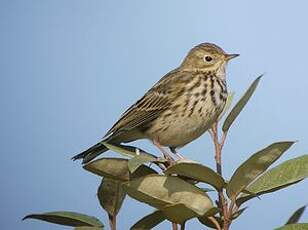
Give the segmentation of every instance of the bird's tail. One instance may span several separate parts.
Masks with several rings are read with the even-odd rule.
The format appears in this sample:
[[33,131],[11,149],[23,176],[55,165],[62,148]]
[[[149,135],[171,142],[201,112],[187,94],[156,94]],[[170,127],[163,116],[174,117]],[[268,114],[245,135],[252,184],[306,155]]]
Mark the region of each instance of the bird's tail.
[[83,152],[72,157],[72,161],[73,160],[83,159],[82,163],[84,164],[87,163],[101,154],[108,150],[108,148],[104,146],[101,142],[99,142]]

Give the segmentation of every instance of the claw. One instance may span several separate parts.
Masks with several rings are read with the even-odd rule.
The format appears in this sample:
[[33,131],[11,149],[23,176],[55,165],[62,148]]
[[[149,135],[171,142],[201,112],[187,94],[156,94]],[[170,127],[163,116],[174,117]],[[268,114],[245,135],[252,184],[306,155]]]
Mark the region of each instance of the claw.
[[153,144],[161,151],[164,157],[167,161],[171,162],[175,161],[172,157],[163,147],[158,141],[154,140],[153,139]]

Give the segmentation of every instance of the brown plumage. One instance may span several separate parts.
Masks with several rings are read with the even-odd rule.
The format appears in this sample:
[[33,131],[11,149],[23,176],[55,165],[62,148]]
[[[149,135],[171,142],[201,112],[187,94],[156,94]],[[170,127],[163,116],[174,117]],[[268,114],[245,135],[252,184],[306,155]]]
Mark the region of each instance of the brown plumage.
[[88,162],[103,152],[108,151],[102,142],[108,142],[118,144],[145,138],[150,140],[161,149],[162,146],[170,147],[173,151],[177,148],[183,146],[197,138],[210,128],[224,108],[227,96],[227,89],[225,75],[225,68],[228,61],[238,55],[231,55],[227,54],[219,47],[213,44],[207,43],[202,43],[191,50],[186,57],[180,66],[167,74],[162,78],[139,100],[128,109],[112,127],[106,134],[103,141],[95,145],[83,152],[73,157],[74,160],[79,159],[83,159],[83,163]]

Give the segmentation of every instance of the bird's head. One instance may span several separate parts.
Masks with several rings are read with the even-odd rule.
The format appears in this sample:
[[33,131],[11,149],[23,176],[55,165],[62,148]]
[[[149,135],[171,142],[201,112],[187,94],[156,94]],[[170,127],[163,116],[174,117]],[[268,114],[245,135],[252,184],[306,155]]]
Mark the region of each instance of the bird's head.
[[181,68],[189,71],[193,71],[204,72],[213,71],[220,75],[225,74],[225,68],[227,63],[232,59],[240,55],[238,54],[228,54],[222,49],[218,46],[214,44],[208,43],[202,43],[191,49],[185,58],[180,67]]

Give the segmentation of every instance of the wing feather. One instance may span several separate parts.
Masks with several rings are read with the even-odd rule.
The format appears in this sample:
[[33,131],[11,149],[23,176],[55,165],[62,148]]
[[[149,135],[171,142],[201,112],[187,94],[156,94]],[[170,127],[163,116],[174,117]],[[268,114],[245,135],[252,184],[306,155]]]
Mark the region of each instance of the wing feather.
[[[172,71],[166,75],[158,82],[139,100],[125,111],[120,118],[106,134],[105,137],[112,135],[112,136],[122,132],[130,130],[146,124],[152,121],[157,118],[160,114],[168,109],[173,101],[176,94],[175,82],[179,79],[181,79],[181,76],[179,76],[180,71],[177,69]],[[173,92],[170,95],[170,91]],[[169,93],[166,92],[169,91]]]

